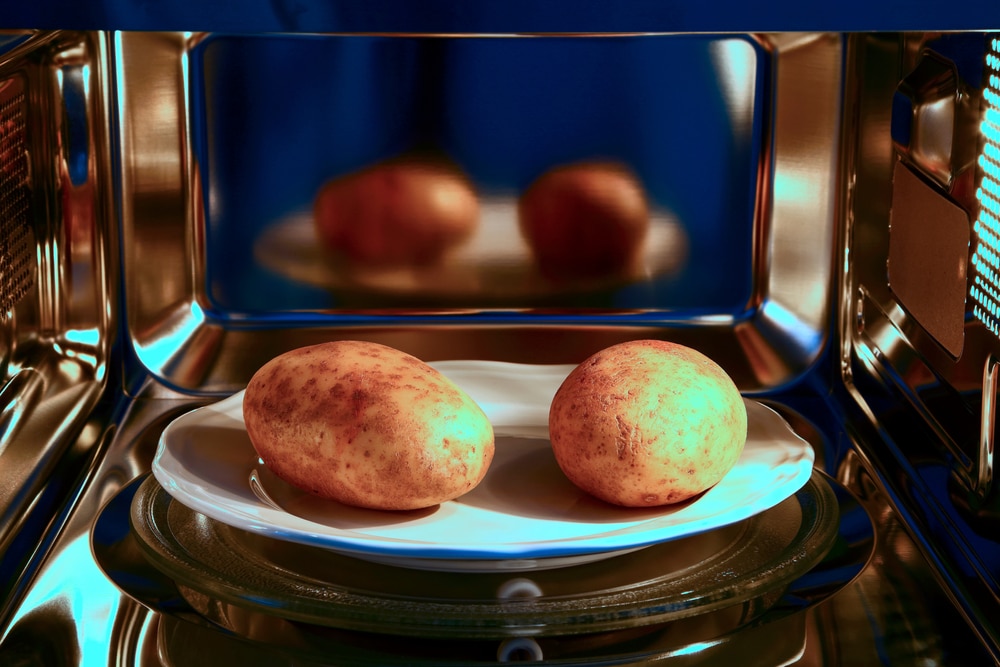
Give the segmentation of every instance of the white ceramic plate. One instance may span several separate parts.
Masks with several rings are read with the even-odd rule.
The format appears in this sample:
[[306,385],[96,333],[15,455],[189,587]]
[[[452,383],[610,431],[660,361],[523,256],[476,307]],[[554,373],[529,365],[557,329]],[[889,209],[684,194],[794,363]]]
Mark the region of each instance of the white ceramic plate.
[[810,477],[815,453],[773,410],[747,398],[749,434],[742,458],[723,480],[696,499],[679,505],[650,509],[626,509],[605,504],[576,489],[559,470],[547,439],[547,415],[552,396],[573,366],[543,366],[473,361],[451,361],[432,364],[469,393],[483,408],[493,423],[497,439],[495,458],[483,482],[469,494],[427,510],[392,512],[359,509],[320,499],[285,484],[260,465],[244,428],[241,393],[178,417],[162,433],[152,472],[167,492],[184,505],[228,525],[281,539],[322,547],[374,561],[415,568],[466,571],[560,567],[603,558],[734,523],[771,508],[799,490]]

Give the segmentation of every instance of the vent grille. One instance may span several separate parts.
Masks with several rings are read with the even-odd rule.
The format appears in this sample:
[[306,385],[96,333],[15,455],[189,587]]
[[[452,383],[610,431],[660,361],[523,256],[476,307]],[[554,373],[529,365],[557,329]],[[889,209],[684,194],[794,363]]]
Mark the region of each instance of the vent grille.
[[987,39],[986,68],[983,96],[986,108],[980,128],[984,149],[979,157],[980,183],[976,195],[979,202],[979,211],[974,225],[975,247],[972,259],[974,277],[969,291],[973,302],[973,315],[995,335],[1000,337],[1000,37],[994,35]]
[[19,79],[11,79],[0,83],[0,317],[6,318],[17,303],[33,287],[36,271],[35,244],[31,224],[29,186],[29,172],[26,133],[25,98],[23,82]]

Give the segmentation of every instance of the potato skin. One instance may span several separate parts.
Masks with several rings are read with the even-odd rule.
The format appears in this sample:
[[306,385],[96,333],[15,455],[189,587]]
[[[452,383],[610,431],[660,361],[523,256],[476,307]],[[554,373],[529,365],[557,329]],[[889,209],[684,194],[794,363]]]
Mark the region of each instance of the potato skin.
[[357,507],[388,510],[405,510],[429,507],[460,496],[480,484],[495,454],[493,428],[482,409],[463,391],[423,361],[388,346],[362,341],[336,341],[292,350],[269,361],[254,374],[244,393],[243,414],[249,438],[264,464],[285,481],[311,493]]
[[719,482],[739,459],[747,438],[747,417],[745,404],[734,382],[718,364],[696,350],[670,342],[641,339],[612,346],[591,356],[570,373],[554,396],[549,415],[550,438],[555,456],[565,475],[582,490],[609,503],[630,507],[649,507],[675,503],[693,497]]
[[536,179],[521,196],[519,202],[519,227],[534,256],[540,272],[549,279],[556,281],[604,278],[625,274],[636,267],[649,226],[649,212],[645,192],[637,177],[624,165],[611,162],[592,161],[563,165],[549,170]]
[[415,157],[399,157],[326,182],[319,191],[314,202],[314,219],[318,237],[327,249],[353,262],[382,267],[424,266],[438,261],[452,248],[471,236],[478,224],[479,206],[477,196],[468,180],[457,167],[446,162]]

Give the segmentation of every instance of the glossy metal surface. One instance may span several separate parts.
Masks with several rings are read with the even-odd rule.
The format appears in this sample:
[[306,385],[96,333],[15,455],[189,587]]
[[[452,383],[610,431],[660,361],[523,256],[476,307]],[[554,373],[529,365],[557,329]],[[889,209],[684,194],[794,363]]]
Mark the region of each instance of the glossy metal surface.
[[[850,416],[860,418],[852,435],[884,485],[888,496],[920,537],[917,544],[934,563],[969,619],[996,656],[1000,656],[1000,599],[997,534],[1000,497],[990,475],[995,426],[996,390],[992,367],[1000,349],[1000,340],[972,313],[973,301],[966,298],[970,276],[966,268],[976,240],[972,222],[975,210],[975,174],[968,170],[945,186],[927,177],[894,181],[893,173],[903,168],[919,175],[924,167],[893,147],[891,102],[903,77],[918,67],[927,50],[946,55],[970,85],[980,85],[986,35],[970,34],[943,38],[931,35],[855,36],[849,47],[850,72],[864,72],[864,80],[849,80],[854,130],[848,140],[848,173],[853,185],[846,198],[845,271],[840,319],[844,343],[841,360]],[[917,265],[894,248],[893,229],[905,237],[919,226],[919,214],[909,205],[890,210],[897,188],[916,186],[907,196],[925,202],[921,208],[948,212],[934,217],[935,230],[920,234],[949,265],[939,282],[947,281],[950,295],[924,302],[909,302],[913,285],[905,286],[908,271],[912,277],[944,267],[931,260]],[[885,223],[894,216],[910,216],[891,226]],[[959,240],[941,241],[945,233],[957,233]],[[900,272],[904,280],[900,286],[891,282]]]
[[[119,158],[123,168],[122,216],[128,343],[135,360],[166,385],[188,392],[226,393],[242,388],[255,367],[288,348],[344,336],[377,340],[427,359],[470,358],[546,363],[574,362],[609,344],[643,336],[666,336],[710,352],[746,391],[766,390],[796,380],[818,357],[826,340],[833,272],[836,137],[839,129],[840,39],[824,35],[752,39],[649,36],[615,38],[429,38],[366,36],[268,40],[197,35],[122,33],[116,39],[116,58],[123,63],[118,101],[125,128]],[[251,256],[254,233],[311,203],[317,187],[334,174],[426,139],[450,152],[471,170],[478,187],[511,198],[532,174],[556,161],[611,153],[643,174],[650,194],[670,206],[690,241],[686,266],[677,276],[655,276],[622,289],[558,294],[540,303],[525,298],[495,302],[488,283],[470,298],[412,302],[403,293],[323,293],[262,269]],[[632,86],[594,90],[607,59],[638,64],[645,53],[679,62],[696,58],[704,73],[730,72],[712,83],[639,67]],[[303,88],[290,87],[284,107],[252,106],[261,80],[288,87],[286,62],[331,62],[308,77],[327,79],[322,89],[343,92],[309,102]],[[413,99],[414,113],[399,117],[395,97],[407,93],[378,69],[400,58],[431,91]],[[357,60],[388,89],[367,91],[354,110],[342,108],[344,95],[357,95],[349,64]],[[551,80],[568,81],[551,99],[523,99],[518,105],[539,105],[529,113],[501,101],[521,85],[547,89]],[[567,100],[582,94],[632,97],[634,108],[607,102],[595,119]],[[713,96],[711,117],[676,104],[672,85],[682,95]],[[283,149],[269,141],[244,142],[243,135],[266,136],[278,122],[292,132]],[[577,53],[583,61],[558,60],[532,81],[526,61]],[[662,119],[705,123],[702,133],[662,134]],[[342,113],[342,122],[317,135],[313,121]],[[356,109],[365,108],[392,127],[389,137]],[[452,78],[421,80],[429,61]],[[710,176],[673,155],[699,156]],[[763,117],[772,91],[776,115]],[[492,112],[496,130],[476,119]],[[244,74],[220,78],[222,66]],[[548,147],[529,132],[550,136]],[[453,124],[442,130],[442,113]]]
[[[0,79],[19,81],[24,90],[23,139],[17,146],[28,166],[26,184],[33,258],[23,289],[4,296],[10,308],[2,314],[3,389],[0,393],[0,565],[4,598],[27,585],[33,566],[30,560],[43,537],[50,515],[71,483],[74,470],[102,436],[91,424],[91,412],[100,400],[107,379],[110,349],[113,338],[116,270],[109,257],[115,234],[110,196],[108,147],[107,62],[104,41],[100,35],[62,34],[14,40],[14,46],[0,57]],[[6,602],[0,606],[0,619],[8,616]]]

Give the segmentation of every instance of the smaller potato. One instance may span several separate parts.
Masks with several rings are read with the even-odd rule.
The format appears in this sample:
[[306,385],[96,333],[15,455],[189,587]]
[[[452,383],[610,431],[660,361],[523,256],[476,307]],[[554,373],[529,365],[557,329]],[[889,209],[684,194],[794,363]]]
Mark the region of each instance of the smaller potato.
[[550,406],[549,421],[550,440],[557,462],[568,478],[581,489],[606,502],[629,507],[652,507],[686,500],[716,485],[737,462],[747,439],[747,410],[735,383],[719,365],[695,349],[664,341],[639,340],[614,345],[591,356],[572,371],[557,391]]
[[557,167],[543,174],[522,194],[519,203],[519,225],[542,274],[554,281],[603,278],[625,274],[634,269],[640,256],[649,225],[649,212],[644,190],[640,182],[626,166],[609,162],[583,162]]
[[365,341],[335,341],[288,351],[265,364],[252,377],[244,394],[243,413],[248,435],[259,457],[278,477],[308,492],[353,506],[389,510],[409,510],[433,506],[469,492],[483,480],[494,455],[493,427],[483,411],[467,394],[439,372],[417,358],[390,347]]
[[451,249],[471,236],[478,224],[479,206],[477,197],[467,178],[454,166],[444,161],[407,157],[390,160],[332,180],[323,185],[314,201],[314,218],[318,237],[327,249],[351,261],[379,267],[423,266],[437,262]]

